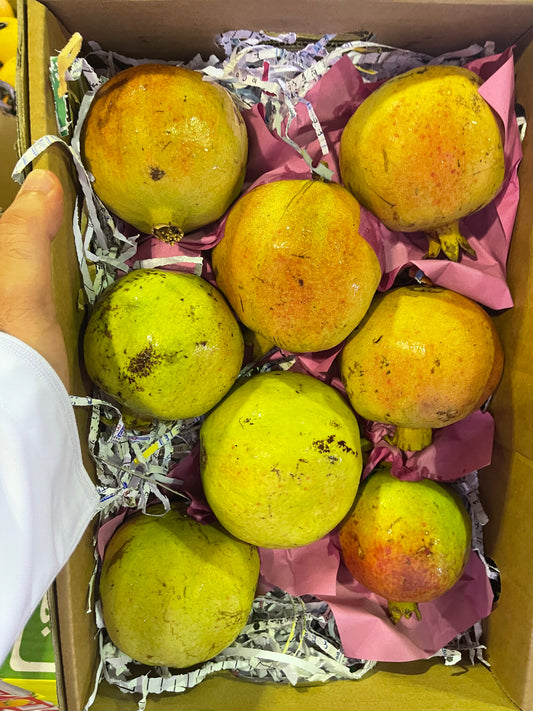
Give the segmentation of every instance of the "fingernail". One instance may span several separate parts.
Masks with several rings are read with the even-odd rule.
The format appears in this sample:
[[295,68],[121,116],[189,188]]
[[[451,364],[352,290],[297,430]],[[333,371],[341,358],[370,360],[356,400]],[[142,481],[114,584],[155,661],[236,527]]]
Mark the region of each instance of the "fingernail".
[[35,169],[27,176],[20,190],[22,192],[28,192],[30,191],[45,194],[49,193],[56,185],[53,174],[48,171],[40,169]]

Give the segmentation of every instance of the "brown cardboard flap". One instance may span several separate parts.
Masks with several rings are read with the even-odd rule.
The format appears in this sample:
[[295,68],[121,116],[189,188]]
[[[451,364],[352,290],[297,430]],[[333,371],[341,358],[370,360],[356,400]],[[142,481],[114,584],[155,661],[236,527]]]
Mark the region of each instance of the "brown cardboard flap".
[[[270,683],[260,684],[237,680],[225,675],[209,678],[197,687],[179,695],[150,696],[145,711],[278,711],[302,711],[307,708],[316,711],[405,711],[410,708],[414,711],[493,711],[516,710],[516,706],[505,696],[494,677],[487,668],[480,665],[464,667],[445,667],[440,660],[412,663],[408,665],[384,665],[377,671],[358,681],[338,681],[316,686],[294,687]],[[90,711],[137,711],[140,695],[125,694],[106,684],[102,684],[97,698]]]
[[496,41],[502,50],[533,24],[533,9],[530,2],[421,2],[370,1],[330,2],[325,6],[323,0],[308,0],[304,3],[275,0],[268,2],[254,2],[239,0],[224,3],[183,0],[118,0],[103,4],[98,0],[71,3],[67,0],[46,0],[45,4],[67,28],[80,30],[86,39],[96,39],[103,47],[134,57],[150,57],[156,47],[157,56],[164,59],[189,58],[199,51],[206,54],[214,51],[213,38],[219,32],[235,29],[267,30],[273,32],[291,31],[315,35],[323,33],[367,31],[379,32],[379,42],[434,53],[463,47],[473,42],[482,43],[489,39]]

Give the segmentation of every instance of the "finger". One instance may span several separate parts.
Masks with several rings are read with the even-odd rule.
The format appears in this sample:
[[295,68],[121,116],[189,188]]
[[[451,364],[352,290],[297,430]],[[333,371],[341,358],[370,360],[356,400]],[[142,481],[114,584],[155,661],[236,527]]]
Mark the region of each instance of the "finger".
[[52,240],[58,232],[62,218],[62,210],[63,192],[61,184],[55,174],[48,170],[36,169],[30,173],[24,182],[11,206],[4,213],[0,221],[0,234],[2,238],[0,249],[13,232],[18,241],[23,240],[30,246],[35,247],[42,242],[46,248],[46,242]]
[[0,220],[0,286],[4,297],[0,305],[2,312],[10,306],[15,307],[17,302],[30,308],[52,307],[51,260],[50,243],[59,229],[62,217],[62,187],[56,176],[49,171],[35,170],[28,176],[12,204],[4,213]]
[[48,359],[65,381],[66,359],[63,338],[57,322],[53,295],[51,261],[51,243],[61,225],[63,194],[61,183],[51,171],[34,170],[26,179],[12,204],[0,218],[0,329],[26,342]]

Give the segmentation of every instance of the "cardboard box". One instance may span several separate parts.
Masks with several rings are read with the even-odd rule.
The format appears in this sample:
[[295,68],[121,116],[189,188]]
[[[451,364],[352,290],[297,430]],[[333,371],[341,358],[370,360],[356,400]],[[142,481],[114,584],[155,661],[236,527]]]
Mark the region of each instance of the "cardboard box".
[[0,164],[0,211],[5,209],[9,206],[16,194],[19,186],[12,180],[11,174],[17,159],[17,124],[16,117],[12,114],[5,112],[0,109],[0,154],[2,157]]
[[[524,157],[520,170],[522,194],[508,265],[508,278],[516,307],[494,317],[504,344],[506,359],[505,376],[490,406],[497,424],[493,464],[481,473],[483,502],[491,520],[486,529],[486,549],[501,569],[503,594],[486,626],[487,656],[491,666],[445,666],[440,659],[401,664],[379,664],[374,672],[357,682],[339,681],[319,686],[294,687],[272,684],[251,684],[225,675],[213,676],[185,694],[148,699],[147,709],[222,709],[233,708],[288,711],[312,707],[318,710],[362,708],[397,711],[409,708],[439,711],[452,708],[473,711],[493,711],[517,708],[533,711],[533,593],[531,512],[533,505],[533,419],[531,415],[533,384],[533,261],[530,249],[533,209],[528,195],[533,178],[533,138],[529,129],[524,144]],[[533,45],[527,45],[527,31],[533,23],[533,5],[529,2],[462,2],[336,0],[326,5],[318,0],[292,4],[276,0],[267,3],[248,0],[220,3],[215,0],[124,0],[112,3],[65,0],[19,0],[18,13],[22,26],[21,43],[23,61],[20,75],[19,138],[21,152],[43,135],[56,132],[53,102],[48,80],[48,59],[62,48],[71,33],[76,31],[108,48],[130,56],[188,59],[199,50],[205,57],[214,50],[212,39],[217,32],[241,28],[306,33],[345,32],[363,29],[375,32],[380,42],[435,54],[492,39],[499,51],[516,42],[517,69],[516,95],[528,116],[533,116],[531,77],[533,69]],[[55,584],[56,663],[58,668],[60,705],[68,711],[81,711],[91,693],[98,661],[93,616],[86,612],[88,583],[94,567],[92,529],[88,531]],[[34,167],[49,167],[59,175],[66,188],[64,227],[54,245],[57,303],[69,348],[74,393],[80,394],[91,388],[81,375],[78,340],[84,314],[76,308],[80,279],[70,225],[75,191],[69,159],[57,144],[33,162]],[[91,708],[95,711],[134,711],[138,700],[103,683]],[[86,433],[86,413],[77,412],[82,442]]]

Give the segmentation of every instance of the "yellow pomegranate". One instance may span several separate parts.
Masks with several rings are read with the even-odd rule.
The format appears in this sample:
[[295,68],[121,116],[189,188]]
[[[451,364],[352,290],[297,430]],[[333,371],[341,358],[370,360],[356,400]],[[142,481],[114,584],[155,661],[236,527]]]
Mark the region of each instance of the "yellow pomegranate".
[[500,379],[503,367],[503,350],[491,318],[479,304],[455,292],[437,287],[412,286],[394,289],[377,298],[363,321],[348,339],[341,353],[341,375],[354,410],[366,419],[397,426],[391,442],[403,450],[419,451],[431,443],[433,430],[459,421],[480,407],[494,391]]
[[13,8],[9,0],[0,0],[0,17],[15,17],[15,13]]
[[348,512],[355,498],[362,469],[361,445],[357,420],[352,409],[335,388],[309,375],[292,372],[275,371],[259,374],[247,379],[209,413],[200,430],[201,476],[205,496],[218,521],[238,539],[266,548],[295,548],[317,541],[337,526]]
[[202,80],[202,74],[185,68],[161,64],[142,64],[119,72],[99,89],[91,105],[82,130],[81,145],[83,162],[94,177],[93,189],[111,211],[139,230],[169,242],[179,241],[183,235],[220,218],[237,196],[243,183],[247,158],[247,134],[244,121],[230,95],[223,87]]
[[18,23],[16,18],[8,15],[9,16],[0,16],[0,63],[4,64],[10,59],[15,56],[17,51],[18,31]]
[[13,56],[3,64],[0,68],[0,81],[4,81],[14,88],[15,88],[16,70],[16,56]]
[[504,155],[500,127],[493,111],[478,91],[482,81],[476,74],[465,68],[452,66],[429,66],[411,70],[385,82],[358,107],[343,131],[340,144],[340,169],[343,181],[347,188],[390,229],[406,232],[425,231],[429,241],[428,257],[436,257],[442,250],[453,262],[458,260],[461,248],[474,257],[476,253],[459,231],[459,219],[477,211],[489,203],[498,193],[504,177]]
[[223,239],[214,249],[212,262],[218,285],[243,323],[266,341],[294,352],[322,351],[338,345],[357,325],[368,309],[381,277],[379,261],[372,248],[359,233],[360,208],[356,199],[341,185],[315,180],[279,180],[256,187],[238,200],[229,213]]
[[152,505],[146,514],[137,511],[115,531],[105,550],[99,587],[105,624],[109,635],[118,648],[135,660],[151,666],[188,667],[210,659],[235,640],[246,623],[254,599],[259,573],[259,557],[256,548],[234,538],[216,524],[202,524],[187,516],[181,506],[175,503],[165,515],[161,505]]
[[89,319],[83,341],[84,362],[89,376],[96,385],[120,403],[129,422],[136,426],[158,419],[168,420],[183,419],[203,415],[219,402],[232,386],[241,368],[244,350],[244,345],[240,327],[224,298],[211,284],[196,275],[157,269],[136,269],[112,283],[99,297]]

